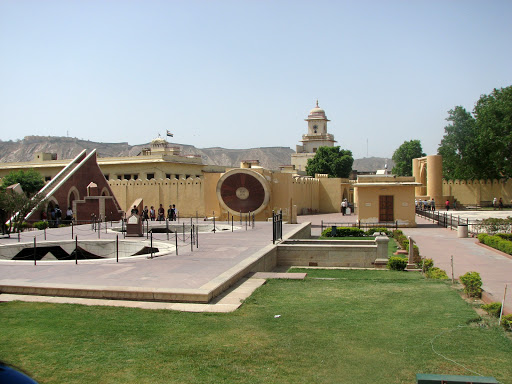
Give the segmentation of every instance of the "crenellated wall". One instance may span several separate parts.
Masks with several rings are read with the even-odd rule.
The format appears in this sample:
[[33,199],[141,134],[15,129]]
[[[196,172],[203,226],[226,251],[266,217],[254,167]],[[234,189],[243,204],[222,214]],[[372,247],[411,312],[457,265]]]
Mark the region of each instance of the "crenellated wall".
[[164,205],[166,212],[170,204],[175,204],[180,216],[187,217],[195,217],[196,211],[200,217],[204,216],[204,193],[203,178],[191,177],[187,179],[183,178],[179,179],[157,179],[145,180],[141,179],[133,180],[110,180],[109,184],[120,205],[128,212],[131,204],[138,198],[142,198],[145,206],[154,206],[157,210],[160,204]]
[[[169,204],[175,204],[181,217],[195,217],[196,213],[201,217],[210,217],[214,215],[218,218],[227,219],[227,213],[221,208],[216,195],[216,187],[222,173],[204,173],[204,177],[200,178],[177,179],[125,180],[110,180],[109,184],[121,207],[129,211],[131,204],[138,198],[142,198],[144,205],[158,207],[161,203],[167,211]],[[296,205],[298,214],[317,212],[321,211],[320,180],[313,178],[293,177],[289,174],[258,170],[263,174],[269,185],[271,193],[268,207],[257,216],[256,220],[265,220],[272,216],[272,210],[278,211],[282,209],[284,217],[288,219],[292,206]],[[337,206],[339,198],[340,179],[329,179],[329,184],[338,185],[335,189],[334,205],[330,202],[333,198],[324,198],[328,206]]]
[[512,199],[512,180],[498,180],[443,180],[442,188],[444,196],[453,196],[459,202],[465,205],[475,205],[492,201],[494,197],[503,199],[504,204],[510,204]]

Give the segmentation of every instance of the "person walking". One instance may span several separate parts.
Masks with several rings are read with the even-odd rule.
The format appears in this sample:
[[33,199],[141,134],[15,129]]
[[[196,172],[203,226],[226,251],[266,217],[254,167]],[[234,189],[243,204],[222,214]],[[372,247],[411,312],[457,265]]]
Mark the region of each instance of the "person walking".
[[503,201],[501,196],[498,203],[499,210],[502,210],[504,206]]
[[173,221],[176,221],[178,215],[178,211],[175,205],[175,204],[172,205],[173,209],[172,207],[173,211]]
[[450,205],[450,203],[448,199],[447,199],[445,203],[446,209],[446,211],[449,211]]
[[434,211],[435,211],[435,201],[433,197],[431,200],[431,210]]
[[165,209],[164,209],[162,204],[160,204],[158,211],[158,221],[162,221],[165,220],[164,217],[165,213]]

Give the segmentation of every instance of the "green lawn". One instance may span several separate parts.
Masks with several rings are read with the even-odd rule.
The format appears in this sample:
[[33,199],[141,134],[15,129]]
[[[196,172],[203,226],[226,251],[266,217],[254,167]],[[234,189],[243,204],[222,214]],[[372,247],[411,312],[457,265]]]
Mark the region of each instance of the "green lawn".
[[271,280],[253,294],[238,311],[228,314],[203,314],[74,305],[11,303],[0,303],[1,338],[0,359],[23,368],[41,383],[362,383],[415,383],[415,373],[472,374],[458,365],[432,352],[431,340],[436,351],[478,373],[495,377],[503,383],[512,383],[512,342],[499,327],[478,326],[475,322],[478,318],[474,310],[445,282],[426,280],[419,274],[389,271],[307,270],[309,276],[306,280]]

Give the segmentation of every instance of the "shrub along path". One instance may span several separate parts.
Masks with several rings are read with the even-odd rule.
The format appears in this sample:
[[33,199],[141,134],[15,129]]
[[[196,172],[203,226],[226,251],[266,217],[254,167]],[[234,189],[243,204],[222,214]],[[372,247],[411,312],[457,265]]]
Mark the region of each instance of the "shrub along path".
[[1,359],[21,367],[41,383],[318,383],[413,383],[416,373],[435,373],[495,376],[500,382],[511,384],[512,368],[510,361],[512,343],[501,328],[476,325],[478,315],[447,282],[423,279],[420,274],[390,271],[308,270],[309,277],[304,280],[272,280],[257,290],[238,311],[227,314],[213,314],[58,304],[13,302],[0,304],[0,322],[2,326]]
[[402,228],[404,234],[412,237],[419,247],[421,256],[433,259],[435,266],[445,270],[451,278],[451,258],[453,254],[454,264],[454,273],[455,279],[469,271],[475,271],[480,273],[483,283],[483,290],[490,296],[492,300],[502,302],[505,284],[508,284],[507,298],[505,308],[506,313],[512,313],[512,259],[505,256],[491,249],[480,246],[476,238],[457,238],[457,231],[435,226],[430,222],[417,216],[416,219],[418,228]]

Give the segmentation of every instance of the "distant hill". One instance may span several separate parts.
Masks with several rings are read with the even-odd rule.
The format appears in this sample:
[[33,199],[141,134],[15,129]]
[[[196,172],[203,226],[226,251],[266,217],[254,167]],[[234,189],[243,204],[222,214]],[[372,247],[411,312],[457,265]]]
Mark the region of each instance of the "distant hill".
[[[96,148],[99,157],[137,156],[144,147],[149,147],[149,143],[137,145],[130,145],[126,142],[116,143],[103,143],[66,137],[42,136],[26,136],[23,140],[11,141],[0,141],[0,162],[21,162],[32,161],[35,153],[40,152],[56,153],[59,159],[72,159],[84,149],[89,151]],[[237,167],[242,160],[259,160],[262,167],[276,170],[282,165],[291,164],[291,154],[295,152],[289,147],[266,147],[243,149],[229,149],[217,147],[200,149],[190,145],[171,143],[182,147],[182,153],[186,155],[192,154],[201,156],[204,163],[209,164],[224,165],[230,167]],[[361,172],[375,171],[384,167],[385,159],[373,157],[355,160],[353,168]],[[389,159],[388,170],[392,168],[392,163]]]

